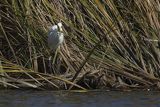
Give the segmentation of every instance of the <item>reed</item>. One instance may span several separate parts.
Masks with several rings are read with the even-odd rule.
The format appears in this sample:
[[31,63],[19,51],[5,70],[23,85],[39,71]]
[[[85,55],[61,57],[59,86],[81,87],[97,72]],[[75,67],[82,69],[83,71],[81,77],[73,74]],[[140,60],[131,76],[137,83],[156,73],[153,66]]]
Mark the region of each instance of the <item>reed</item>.
[[[64,82],[63,87],[67,87],[63,89],[70,89],[76,84],[85,88],[94,89],[99,88],[132,89],[136,88],[145,89],[152,88],[159,89],[160,63],[160,10],[160,2],[157,0],[108,0],[104,1],[96,0],[51,0],[29,0],[25,1],[19,0],[6,0],[0,1],[1,11],[0,9],[1,22],[0,26],[2,38],[2,43],[1,58],[9,60],[9,62],[26,69],[31,69],[35,72],[47,73],[48,71],[47,60],[51,54],[47,44],[47,32],[50,27],[57,22],[62,21],[65,36],[65,40],[59,51],[55,64],[53,65],[54,73],[49,75],[62,78],[63,80],[72,81],[72,84],[68,82]],[[41,74],[38,76],[55,87],[60,87],[61,83],[57,85],[51,80],[49,80]],[[39,59],[43,59],[42,63],[40,63]],[[35,81],[38,80],[34,77],[35,79],[31,78]],[[43,69],[39,68],[43,65]],[[4,66],[2,63],[2,67],[6,67]]]

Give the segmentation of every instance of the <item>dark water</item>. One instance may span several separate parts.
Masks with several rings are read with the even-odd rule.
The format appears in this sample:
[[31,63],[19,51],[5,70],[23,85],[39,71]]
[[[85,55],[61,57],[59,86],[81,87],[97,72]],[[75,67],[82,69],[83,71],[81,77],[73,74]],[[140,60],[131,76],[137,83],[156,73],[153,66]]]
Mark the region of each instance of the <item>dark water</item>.
[[75,92],[67,92],[63,91],[59,92],[51,91],[15,91],[11,90],[13,91],[0,91],[0,107],[160,107],[160,92],[120,92],[116,91],[106,92],[85,92],[81,93]]

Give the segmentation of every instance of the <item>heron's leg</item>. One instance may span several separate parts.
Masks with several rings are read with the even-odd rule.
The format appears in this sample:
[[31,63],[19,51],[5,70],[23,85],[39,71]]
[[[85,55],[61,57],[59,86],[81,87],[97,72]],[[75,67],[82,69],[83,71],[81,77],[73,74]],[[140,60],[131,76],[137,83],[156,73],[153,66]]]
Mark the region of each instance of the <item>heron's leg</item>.
[[[58,47],[55,52],[52,63],[52,65],[56,65],[55,64],[58,53],[60,49],[60,47]],[[56,73],[56,69],[54,68],[53,67],[54,75]],[[54,66],[54,67],[55,67],[56,66]]]
[[57,55],[60,48],[61,47],[58,47],[55,52],[55,53],[52,64],[54,65],[56,60]]
[[50,56],[49,59],[49,73],[52,73],[52,56]]

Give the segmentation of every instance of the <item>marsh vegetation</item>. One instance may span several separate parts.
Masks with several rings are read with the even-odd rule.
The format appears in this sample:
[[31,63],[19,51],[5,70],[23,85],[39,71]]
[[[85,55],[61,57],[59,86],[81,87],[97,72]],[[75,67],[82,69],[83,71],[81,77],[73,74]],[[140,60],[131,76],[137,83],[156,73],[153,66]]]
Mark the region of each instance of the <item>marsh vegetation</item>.
[[[120,89],[124,90],[137,89],[160,89],[160,4],[159,0],[101,0],[0,0],[0,29],[1,35],[0,68],[0,82],[2,88],[17,88],[26,87],[42,89],[80,89]],[[47,44],[47,33],[51,26],[58,23],[62,21],[65,39],[63,44],[60,48],[57,55],[54,57]],[[52,62],[52,67],[48,66],[48,59],[51,54],[54,58],[56,60]]]

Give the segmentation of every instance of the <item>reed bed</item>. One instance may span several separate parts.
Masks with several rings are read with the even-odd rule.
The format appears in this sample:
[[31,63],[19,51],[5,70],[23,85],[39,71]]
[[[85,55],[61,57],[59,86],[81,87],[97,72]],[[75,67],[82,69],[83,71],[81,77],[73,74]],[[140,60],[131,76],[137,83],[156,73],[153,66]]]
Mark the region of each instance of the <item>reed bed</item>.
[[[17,79],[21,85],[23,85],[35,88],[42,88],[43,84],[42,80],[46,82],[55,88],[60,89],[73,89],[77,87],[81,89],[120,89],[124,90],[137,89],[160,89],[160,8],[160,2],[157,0],[110,0],[103,1],[97,0],[28,0],[24,1],[20,0],[4,0],[0,2],[0,21],[1,37],[2,43],[0,57],[1,61],[0,65],[1,77],[1,82],[2,86],[7,86],[18,87],[17,84],[7,81],[11,76],[11,80]],[[50,55],[52,55],[47,44],[47,33],[51,26],[61,21],[63,24],[63,28],[65,36],[65,40],[58,53],[56,60],[51,69],[48,65],[48,59]],[[15,72],[25,73],[25,80],[19,79],[18,73],[15,74]],[[23,68],[23,72],[18,69]],[[8,73],[12,70],[14,73]]]

